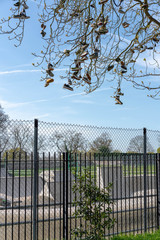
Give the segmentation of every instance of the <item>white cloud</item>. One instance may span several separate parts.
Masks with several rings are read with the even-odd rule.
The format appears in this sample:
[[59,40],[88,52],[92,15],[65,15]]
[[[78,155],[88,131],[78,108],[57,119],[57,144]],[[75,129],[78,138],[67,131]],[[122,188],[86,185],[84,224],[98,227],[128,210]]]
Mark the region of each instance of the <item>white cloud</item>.
[[4,75],[18,73],[25,73],[30,72],[28,73],[35,72],[39,72],[42,70],[15,70],[11,71],[6,71],[0,72],[0,75]]
[[[41,72],[41,70],[37,69],[31,70],[25,69],[27,70],[16,70],[6,71],[2,71],[1,70],[0,75],[5,75],[12,74],[17,73],[15,74],[20,73],[30,73],[37,72]],[[64,71],[69,69],[63,68],[61,69],[55,69],[54,72],[59,71]]]
[[65,71],[69,69],[67,68],[63,68],[61,69],[54,69],[54,73],[56,71]]
[[111,90],[111,88],[109,87],[107,88],[100,88],[95,90],[95,92],[101,92],[102,91]]
[[74,100],[73,103],[87,104],[94,104],[94,102],[89,100]]
[[31,104],[35,103],[39,103],[49,101],[47,100],[38,100],[27,102],[23,102],[15,103],[3,100],[0,100],[0,102],[4,108],[8,109],[9,108],[15,108],[20,107]]
[[48,113],[44,114],[31,117],[33,118],[31,119],[35,118],[39,119],[48,117],[49,116],[51,115]]
[[87,95],[83,92],[79,93],[78,93],[66,95],[61,97],[61,98],[65,98],[77,96],[82,95],[80,96]]

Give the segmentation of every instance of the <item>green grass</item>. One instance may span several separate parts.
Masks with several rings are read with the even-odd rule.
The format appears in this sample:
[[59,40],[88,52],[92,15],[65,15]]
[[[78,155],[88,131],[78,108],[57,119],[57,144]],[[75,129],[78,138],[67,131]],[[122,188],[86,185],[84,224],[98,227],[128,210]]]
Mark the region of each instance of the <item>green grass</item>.
[[[123,175],[125,176],[129,176],[133,175],[131,176],[135,175],[133,176],[138,175],[144,175],[144,166],[142,165],[133,166],[131,165],[123,165]],[[156,174],[156,170],[155,165],[149,164],[146,166],[147,174],[148,175],[154,175]]]
[[122,235],[115,236],[112,238],[110,239],[113,240],[160,240],[160,230],[159,230],[154,233],[139,234],[135,235],[130,235],[126,236]]
[[[33,170],[29,169],[25,170],[14,170],[14,177],[20,177],[18,176],[22,177],[26,177],[24,176],[31,177],[33,174]],[[77,168],[73,167],[72,166],[71,171],[73,174],[76,173],[76,169]],[[55,168],[57,169],[51,168],[50,169],[50,170],[54,171],[58,171],[61,169],[59,168]],[[91,170],[93,174],[94,177],[94,170],[95,172],[94,167],[95,166],[91,166]],[[9,175],[10,174],[13,174],[13,171],[12,170],[8,170]],[[39,174],[44,171],[42,170],[44,169],[39,169],[38,172],[39,170]],[[81,166],[81,171],[83,171],[85,167],[83,166]],[[49,170],[49,168],[45,168],[44,170]],[[78,167],[78,171],[80,171],[80,167]],[[62,168],[61,170],[63,170]]]
[[[144,166],[142,165],[122,165],[123,175],[125,176],[129,176],[144,175]],[[29,169],[27,170],[14,170],[14,176],[17,177],[23,177],[25,176],[30,177],[32,175],[32,171]],[[156,173],[156,170],[155,165],[149,164],[147,166],[147,175],[153,175],[153,177]],[[96,173],[96,170],[97,166],[93,166],[92,164],[91,168],[89,167],[86,168],[90,169],[91,169],[92,174],[94,177],[94,170]],[[77,170],[76,167],[71,167],[71,170],[72,174],[75,174]],[[85,168],[84,166],[81,166],[81,170],[82,172]],[[44,169],[39,169],[39,175],[43,170]],[[12,170],[10,170],[7,172],[11,174],[13,173]],[[60,169],[61,168],[56,168],[56,171],[59,171]],[[53,169],[52,167],[50,170],[55,171],[54,167]],[[78,171],[80,171],[80,166],[78,166]],[[45,168],[45,170],[49,170],[48,168]],[[112,167],[114,166],[109,166]],[[63,170],[62,168],[61,170]]]

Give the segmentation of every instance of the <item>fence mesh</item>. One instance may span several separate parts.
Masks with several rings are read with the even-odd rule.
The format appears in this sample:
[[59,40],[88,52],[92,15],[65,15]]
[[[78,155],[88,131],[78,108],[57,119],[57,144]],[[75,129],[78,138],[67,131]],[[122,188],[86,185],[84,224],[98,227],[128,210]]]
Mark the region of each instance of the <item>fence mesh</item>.
[[[52,153],[57,152],[78,152],[76,151],[91,152],[100,151],[108,153],[108,152],[133,153],[143,153],[143,129],[134,129],[112,128],[105,127],[87,126],[68,124],[62,124],[58,123],[46,122],[39,121],[38,134],[38,149],[39,153],[48,152]],[[9,120],[5,128],[0,135],[0,151],[5,152],[6,150],[11,152],[21,150],[29,153],[33,151],[34,141],[34,121],[17,121]],[[156,153],[158,148],[160,147],[160,131],[155,131],[147,130],[147,153]]]

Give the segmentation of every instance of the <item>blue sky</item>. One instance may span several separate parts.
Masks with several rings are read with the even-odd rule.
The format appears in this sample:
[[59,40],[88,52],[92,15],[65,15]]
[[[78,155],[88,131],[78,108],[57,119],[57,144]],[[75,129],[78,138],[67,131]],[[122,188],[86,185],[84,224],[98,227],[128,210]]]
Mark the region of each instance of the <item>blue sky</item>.
[[[1,35],[0,40],[0,51],[1,55],[0,60],[0,103],[11,119],[15,119],[30,120],[36,118],[40,120],[48,122],[50,121],[64,123],[72,123],[84,125],[93,125],[110,127],[133,128],[139,128],[146,127],[150,129],[160,130],[160,125],[159,121],[160,117],[160,112],[159,110],[160,102],[147,97],[147,91],[137,90],[132,87],[132,84],[126,82],[122,84],[122,90],[124,93],[124,97],[122,98],[123,106],[115,105],[112,97],[114,90],[112,87],[112,83],[105,82],[97,91],[86,96],[82,88],[76,89],[72,92],[63,89],[62,87],[65,81],[58,76],[62,75],[65,70],[65,66],[62,65],[60,69],[56,69],[54,78],[55,80],[53,84],[46,88],[44,88],[44,82],[40,82],[41,74],[41,67],[35,69],[32,65],[35,59],[31,52],[38,52],[42,43],[40,33],[40,26],[36,20],[38,17],[36,14],[36,10],[34,1],[28,0],[28,4],[30,7],[27,12],[29,14],[34,13],[32,19],[27,20],[25,26],[25,37],[22,45],[18,48],[14,47],[14,42],[8,40],[8,36],[4,35]],[[10,0],[10,1],[1,0],[0,16],[7,16],[9,8],[14,2]]]

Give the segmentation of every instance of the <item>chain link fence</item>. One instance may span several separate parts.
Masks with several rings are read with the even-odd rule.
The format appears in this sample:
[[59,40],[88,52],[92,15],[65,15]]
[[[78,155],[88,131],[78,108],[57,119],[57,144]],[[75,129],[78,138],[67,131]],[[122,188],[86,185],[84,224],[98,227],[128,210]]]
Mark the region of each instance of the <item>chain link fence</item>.
[[[78,151],[85,152],[91,152],[100,151],[108,153],[143,153],[144,146],[143,133],[143,129],[115,128],[102,127],[82,125],[66,124],[49,122],[45,122],[39,121],[38,134],[38,151],[41,155],[44,152],[78,152]],[[34,121],[21,121],[11,120],[7,122],[6,127],[3,131],[0,136],[0,151],[3,152],[7,151],[10,152],[17,152],[20,150],[28,153],[33,152],[34,144]],[[156,153],[158,148],[160,147],[160,131],[147,130],[147,153]]]

